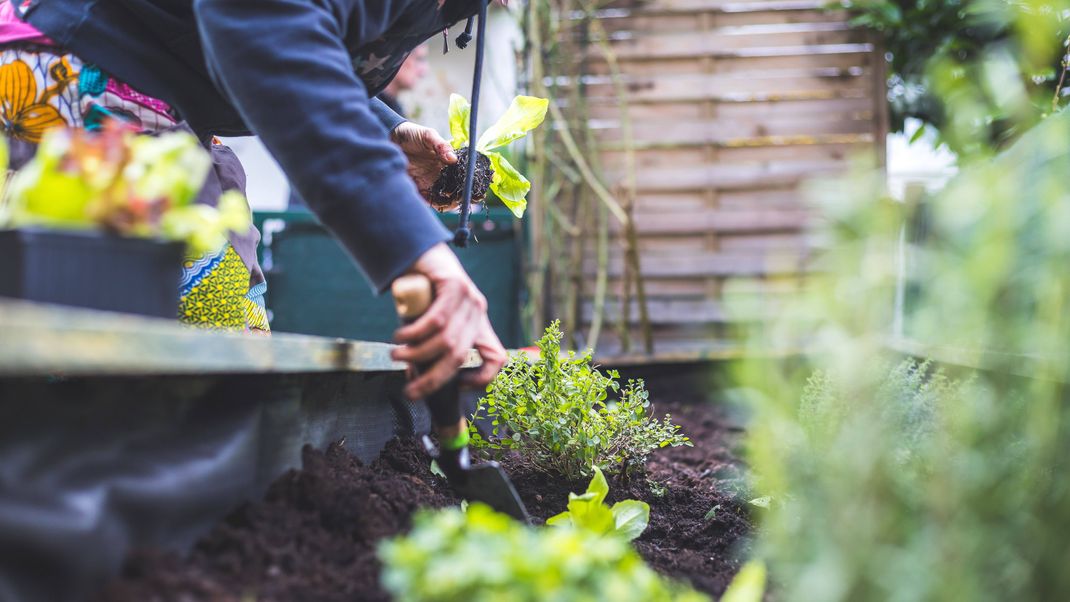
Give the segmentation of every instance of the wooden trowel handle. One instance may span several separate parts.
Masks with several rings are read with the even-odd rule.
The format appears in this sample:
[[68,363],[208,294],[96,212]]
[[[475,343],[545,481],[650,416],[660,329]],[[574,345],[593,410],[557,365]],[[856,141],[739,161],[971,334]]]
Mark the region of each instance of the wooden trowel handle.
[[433,299],[433,291],[431,282],[427,277],[420,274],[407,274],[397,278],[392,285],[391,289],[399,318],[406,323],[414,321],[426,312],[430,306]]
[[[426,398],[426,402],[430,411],[435,432],[444,447],[463,447],[467,442],[468,426],[460,407],[459,386],[459,379],[455,377]],[[407,274],[396,279],[391,288],[399,318],[405,323],[410,323],[416,320],[426,312],[433,300],[433,289],[429,278],[419,274]],[[420,374],[427,366],[416,366],[416,372]]]

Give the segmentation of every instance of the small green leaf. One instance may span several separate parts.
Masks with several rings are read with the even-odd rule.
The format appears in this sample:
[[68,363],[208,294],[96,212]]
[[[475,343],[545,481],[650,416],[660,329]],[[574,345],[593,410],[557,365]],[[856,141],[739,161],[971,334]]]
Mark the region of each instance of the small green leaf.
[[445,474],[441,469],[437,463],[437,460],[432,460],[430,467],[430,472],[433,474],[445,479],[447,478]]
[[457,94],[451,94],[448,108],[449,126],[450,133],[452,137],[450,144],[455,150],[467,145],[469,138],[470,112],[470,104],[465,98]]
[[913,144],[924,136],[927,130],[925,123],[921,124],[909,139],[909,144]]
[[514,98],[509,107],[499,120],[481,135],[477,144],[477,149],[482,152],[501,147],[525,136],[527,132],[533,129],[543,122],[550,102],[546,99],[528,96],[519,96]]
[[748,501],[752,505],[764,508],[769,508],[772,500],[771,496],[762,496]]
[[704,516],[704,520],[707,521],[713,520],[715,518],[718,511],[721,507],[718,503],[710,509]]
[[595,498],[595,503],[600,504],[603,502],[608,493],[609,489],[607,481],[601,469],[596,465],[592,465],[594,475],[588,486],[587,491],[588,494],[594,494]]
[[761,602],[765,593],[766,577],[766,568],[764,563],[760,561],[750,561],[744,565],[731,582],[719,602]]
[[530,182],[512,166],[504,156],[493,151],[483,153],[490,159],[493,172],[490,188],[495,194],[517,218],[523,217],[527,205],[526,196],[531,187]]
[[614,532],[627,541],[631,541],[640,536],[649,524],[650,507],[647,503],[637,500],[625,500],[615,504],[611,509],[615,526]]
[[570,512],[566,511],[553,516],[546,520],[546,525],[557,526],[571,526],[572,524]]

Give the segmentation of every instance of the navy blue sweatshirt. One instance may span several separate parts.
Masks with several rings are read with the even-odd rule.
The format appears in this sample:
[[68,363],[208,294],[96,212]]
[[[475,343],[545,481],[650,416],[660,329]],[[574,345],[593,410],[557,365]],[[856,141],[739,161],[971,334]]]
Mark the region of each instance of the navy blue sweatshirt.
[[380,292],[429,248],[450,236],[422,199],[406,172],[406,158],[389,139],[389,132],[401,119],[373,97],[391,80],[409,52],[431,36],[476,12],[478,2],[471,0],[391,0],[37,0],[25,12],[25,18],[60,45],[138,89],[170,103],[200,136],[258,134],[310,208],[350,251],[375,288]]

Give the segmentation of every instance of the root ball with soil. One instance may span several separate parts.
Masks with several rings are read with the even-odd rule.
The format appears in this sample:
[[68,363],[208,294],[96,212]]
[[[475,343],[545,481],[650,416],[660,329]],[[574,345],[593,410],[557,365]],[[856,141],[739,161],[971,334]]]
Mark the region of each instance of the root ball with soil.
[[[456,151],[458,159],[456,163],[443,168],[430,190],[430,201],[433,207],[440,211],[447,211],[456,208],[463,201],[466,173],[469,157],[469,151],[467,145]],[[493,177],[494,172],[491,167],[491,162],[487,156],[477,151],[476,167],[474,172],[472,198],[473,202],[479,202],[485,198]]]

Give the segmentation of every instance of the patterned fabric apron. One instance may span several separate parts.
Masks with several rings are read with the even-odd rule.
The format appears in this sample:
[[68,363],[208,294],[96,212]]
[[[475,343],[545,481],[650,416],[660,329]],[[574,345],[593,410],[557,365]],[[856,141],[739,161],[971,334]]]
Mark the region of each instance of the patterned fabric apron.
[[[168,104],[138,92],[127,85],[110,77],[94,65],[84,63],[76,56],[63,53],[52,47],[33,44],[17,43],[0,47],[0,126],[11,144],[37,144],[47,129],[61,127],[96,129],[107,119],[118,119],[134,125],[145,133],[174,127],[178,123]],[[252,269],[228,243],[217,252],[201,257],[186,258],[180,289],[179,319],[186,323],[207,328],[269,332],[269,326],[263,300],[267,286],[257,268]]]

